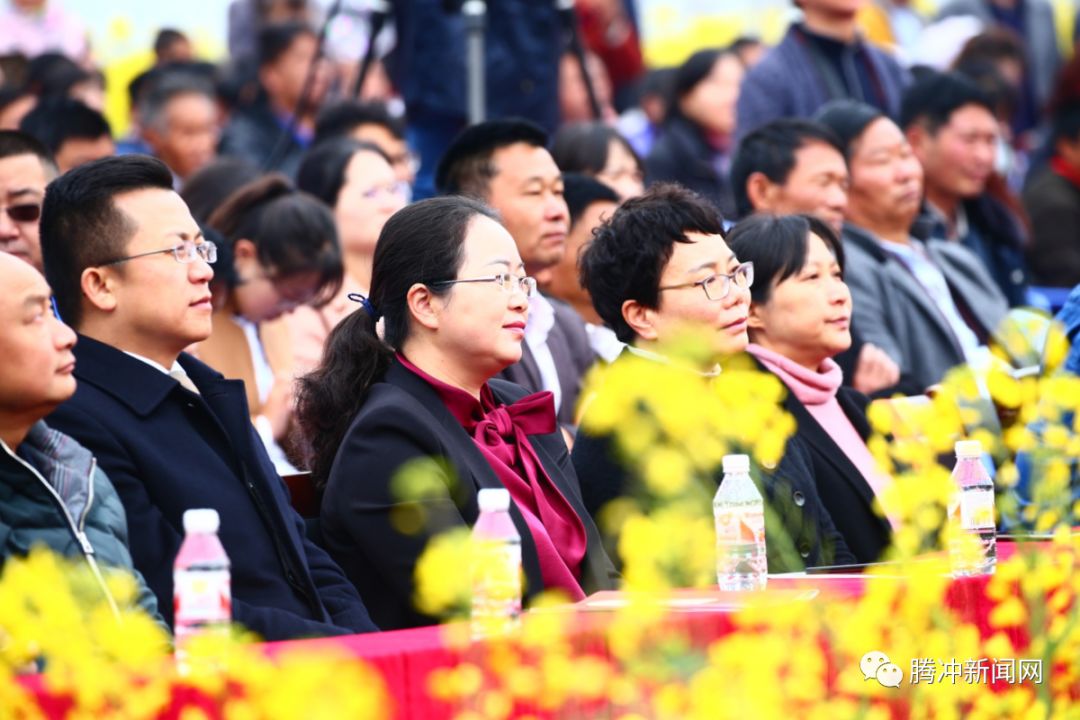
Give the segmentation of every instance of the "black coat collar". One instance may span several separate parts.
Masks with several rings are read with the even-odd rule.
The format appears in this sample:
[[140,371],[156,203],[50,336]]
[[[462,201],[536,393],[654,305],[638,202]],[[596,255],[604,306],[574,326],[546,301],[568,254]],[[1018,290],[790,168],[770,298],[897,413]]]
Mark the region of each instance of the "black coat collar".
[[[73,352],[76,358],[75,375],[78,381],[89,383],[120,401],[141,417],[149,416],[173,391],[182,391],[177,381],[159,370],[115,347],[80,334]],[[219,394],[235,394],[237,385],[243,393],[243,382],[234,380],[227,380],[219,373],[190,355],[182,352],[177,360],[207,400]]]

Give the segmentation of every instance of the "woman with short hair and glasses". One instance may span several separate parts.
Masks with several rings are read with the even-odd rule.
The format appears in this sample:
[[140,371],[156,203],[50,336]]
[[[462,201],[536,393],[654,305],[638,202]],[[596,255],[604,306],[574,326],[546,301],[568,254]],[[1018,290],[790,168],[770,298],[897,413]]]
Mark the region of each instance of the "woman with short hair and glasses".
[[878,561],[891,540],[891,524],[876,507],[878,497],[892,479],[878,468],[866,444],[871,429],[866,417],[867,398],[855,390],[842,386],[843,374],[833,357],[850,347],[851,294],[843,278],[844,248],[832,229],[816,217],[755,215],[739,223],[728,235],[728,243],[742,258],[753,260],[760,276],[751,291],[748,352],[766,369],[780,378],[789,391],[783,404],[797,422],[796,434],[810,451],[822,501],[856,559],[862,563]]
[[[663,364],[679,362],[661,354],[663,347],[689,330],[708,341],[711,351],[698,366],[685,366],[685,370],[708,377],[720,374],[722,361],[746,350],[752,288],[758,284],[756,263],[725,241],[722,218],[714,205],[701,196],[676,184],[657,184],[637,198],[626,201],[598,230],[579,258],[582,283],[589,292],[597,312],[627,346],[624,352]],[[781,461],[762,478],[763,494],[770,511],[765,514],[769,571],[783,572],[853,560],[818,497],[808,451],[797,438],[789,441]],[[632,491],[632,472],[617,452],[611,435],[590,434],[588,399],[573,451],[573,463],[580,479],[587,509],[595,516],[610,502]],[[603,385],[596,392],[609,392]]]
[[[320,527],[326,547],[359,590],[377,624],[384,630],[432,623],[414,604],[415,565],[430,538],[453,527],[470,527],[478,517],[478,489],[506,487],[512,497],[511,514],[521,536],[527,598],[543,590],[558,590],[571,600],[613,586],[614,570],[599,544],[599,536],[582,503],[577,479],[557,425],[552,393],[532,393],[494,376],[520,359],[533,279],[527,276],[513,239],[490,208],[465,197],[452,196],[421,201],[398,212],[385,224],[376,246],[369,296],[354,296],[361,307],[332,330],[321,367],[300,382],[297,416],[310,447],[314,480],[324,487]],[[427,474],[423,498],[402,495],[401,475],[418,466]],[[374,331],[378,318],[384,319],[384,342]],[[439,462],[416,465],[427,458]]]
[[228,378],[244,380],[252,419],[280,475],[298,472],[286,452],[294,403],[294,370],[291,339],[286,324],[272,321],[297,307],[324,304],[335,296],[342,284],[343,266],[334,219],[329,209],[315,198],[296,189],[283,175],[272,174],[242,186],[228,197],[207,220],[206,234],[218,242],[217,253],[221,256],[211,286],[215,301],[212,335],[196,347],[198,357]]

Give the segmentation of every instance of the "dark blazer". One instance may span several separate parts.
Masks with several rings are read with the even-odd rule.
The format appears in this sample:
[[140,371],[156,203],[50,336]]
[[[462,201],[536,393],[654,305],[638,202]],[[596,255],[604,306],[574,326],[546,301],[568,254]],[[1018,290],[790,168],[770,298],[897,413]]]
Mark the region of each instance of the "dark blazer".
[[[236,110],[223,130],[218,150],[221,155],[242,158],[259,169],[280,171],[294,179],[306,147],[294,136],[287,136],[282,140],[285,127],[275,116],[266,100],[261,98],[253,103]],[[265,167],[280,142],[285,145],[278,152],[275,163],[269,168]]]
[[[754,479],[766,503],[766,545],[770,572],[785,572],[801,570],[808,566],[814,566],[855,563],[855,559],[822,502],[815,481],[813,460],[803,441],[797,437],[791,437],[779,464],[774,468],[766,469],[764,475],[755,472]],[[581,483],[586,508],[593,517],[610,501],[631,491],[633,474],[617,456],[611,436],[589,436],[582,427],[575,438],[572,460]],[[709,489],[713,493],[723,477],[719,468]],[[795,561],[786,550],[790,543],[800,559]]]
[[[477,493],[480,488],[503,486],[471,438],[428,383],[396,363],[389,368],[383,381],[375,384],[347,432],[335,458],[322,501],[321,527],[326,547],[356,585],[380,628],[392,629],[433,623],[434,619],[414,608],[414,573],[417,560],[431,537],[452,528],[473,526],[478,516]],[[560,432],[533,436],[529,438],[548,475],[579,514],[587,532],[588,548],[582,563],[581,585],[586,593],[614,588],[617,576],[600,543],[599,535],[583,505],[577,479]],[[410,504],[395,492],[393,479],[408,462],[437,457],[446,463],[431,469],[437,479],[422,504],[425,526],[415,534],[405,535],[392,524]],[[535,546],[522,516],[513,503],[510,511],[521,538],[527,597],[544,590]],[[496,379],[489,382],[498,401],[508,404],[526,395],[524,389]]]
[[[740,142],[750,132],[772,120],[783,117],[810,117],[830,100],[841,98],[845,95],[834,89],[813,59],[812,51],[799,25],[791,25],[779,44],[772,48],[746,75],[741,86],[737,104],[736,141]],[[860,38],[847,50],[851,59],[862,58],[876,77],[885,101],[879,108],[893,119],[899,117],[901,94],[910,81],[910,74],[887,52]],[[879,105],[871,99],[870,105]]]
[[[583,377],[596,359],[583,320],[571,306],[562,301],[547,296],[555,311],[555,323],[548,335],[547,342],[558,373],[561,389],[561,400],[557,415],[560,425],[571,426],[575,424],[576,407]],[[521,386],[531,392],[538,392],[544,389],[539,367],[527,343],[522,343],[523,354],[520,361],[509,367],[500,374],[500,378]]]
[[[484,57],[486,116],[492,118],[515,116],[528,118],[553,134],[559,125],[558,83],[560,53],[565,43],[559,10],[551,0],[502,0],[489,4],[486,13]],[[460,119],[463,129],[467,116],[467,23],[459,0],[411,0],[390,3],[397,40],[393,49],[385,59],[386,70],[405,102],[412,130],[414,123],[427,124],[431,115]],[[447,6],[456,6],[456,12],[447,12]]]
[[1055,287],[1072,287],[1080,282],[1080,238],[1075,230],[1080,226],[1080,188],[1048,166],[1029,178],[1023,190],[1023,201],[1032,225],[1032,236],[1030,245],[1026,249],[1034,280],[1039,284]]
[[[877,562],[891,541],[892,532],[890,523],[873,509],[874,494],[869,484],[827,432],[793,393],[788,392],[783,404],[785,409],[793,416],[797,424],[796,436],[808,452],[820,500],[858,563]],[[870,437],[871,429],[866,417],[867,397],[850,388],[840,387],[837,398],[841,408],[864,441]]]
[[[985,192],[979,196],[963,201],[962,206],[968,221],[968,231],[965,236],[959,238],[959,242],[976,254],[999,287],[1011,308],[1025,305],[1030,276],[1024,254],[1024,248],[1027,242],[1027,233],[1020,220],[1006,204]],[[913,233],[921,233],[928,239],[945,240],[948,236],[944,218],[926,206],[913,227]]]
[[734,193],[728,176],[719,172],[714,161],[717,151],[707,143],[700,129],[684,117],[672,117],[664,126],[661,134],[645,160],[646,181],[650,184],[657,182],[676,182],[700,194],[714,203],[725,217],[735,217]]
[[305,538],[303,521],[290,506],[286,491],[251,424],[243,382],[227,379],[186,353],[178,360],[201,393],[192,395],[168,375],[110,346],[81,335],[75,350],[78,387],[74,397],[51,414],[49,424],[73,437],[93,452],[115,486],[125,508],[134,563],[158,597],[159,606],[170,626],[173,621],[172,565],[183,538],[182,514],[189,508],[214,508],[221,517],[220,537],[230,559],[234,620],[269,640],[376,630],[356,591],[326,553]]

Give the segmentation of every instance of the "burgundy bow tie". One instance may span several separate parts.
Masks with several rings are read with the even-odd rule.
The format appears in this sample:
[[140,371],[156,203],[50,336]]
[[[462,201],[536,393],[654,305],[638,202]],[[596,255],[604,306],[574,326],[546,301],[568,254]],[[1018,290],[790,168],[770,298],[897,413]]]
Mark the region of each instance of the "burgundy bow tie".
[[555,431],[557,426],[554,405],[554,395],[549,391],[542,391],[524,397],[509,405],[502,405],[488,412],[473,428],[473,437],[489,449],[506,464],[513,465],[517,456],[517,442],[527,435],[538,434],[547,434]]

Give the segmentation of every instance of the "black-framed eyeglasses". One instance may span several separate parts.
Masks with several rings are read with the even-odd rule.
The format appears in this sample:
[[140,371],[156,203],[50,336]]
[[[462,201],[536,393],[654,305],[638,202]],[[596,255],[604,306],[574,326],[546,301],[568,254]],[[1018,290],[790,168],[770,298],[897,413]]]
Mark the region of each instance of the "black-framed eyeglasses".
[[716,274],[695,282],[659,287],[658,290],[668,290],[688,288],[698,286],[702,287],[708,299],[712,301],[721,300],[729,294],[732,281],[740,288],[748,289],[752,286],[754,275],[754,269],[753,262],[746,262],[740,264],[732,274]]
[[492,282],[497,284],[503,291],[508,293],[513,292],[515,288],[520,290],[527,297],[531,297],[536,290],[537,286],[535,278],[526,276],[520,276],[509,273],[501,273],[496,275],[487,277],[441,281],[428,284],[435,287],[463,283]]
[[12,221],[18,223],[29,223],[38,221],[41,215],[41,203],[21,203],[16,205],[8,205],[3,208]]
[[160,254],[169,253],[173,255],[176,262],[183,264],[193,263],[197,259],[201,259],[210,264],[217,261],[217,245],[209,240],[199,243],[188,240],[171,247],[137,254],[109,261],[98,265],[102,267],[123,263],[137,258]]

